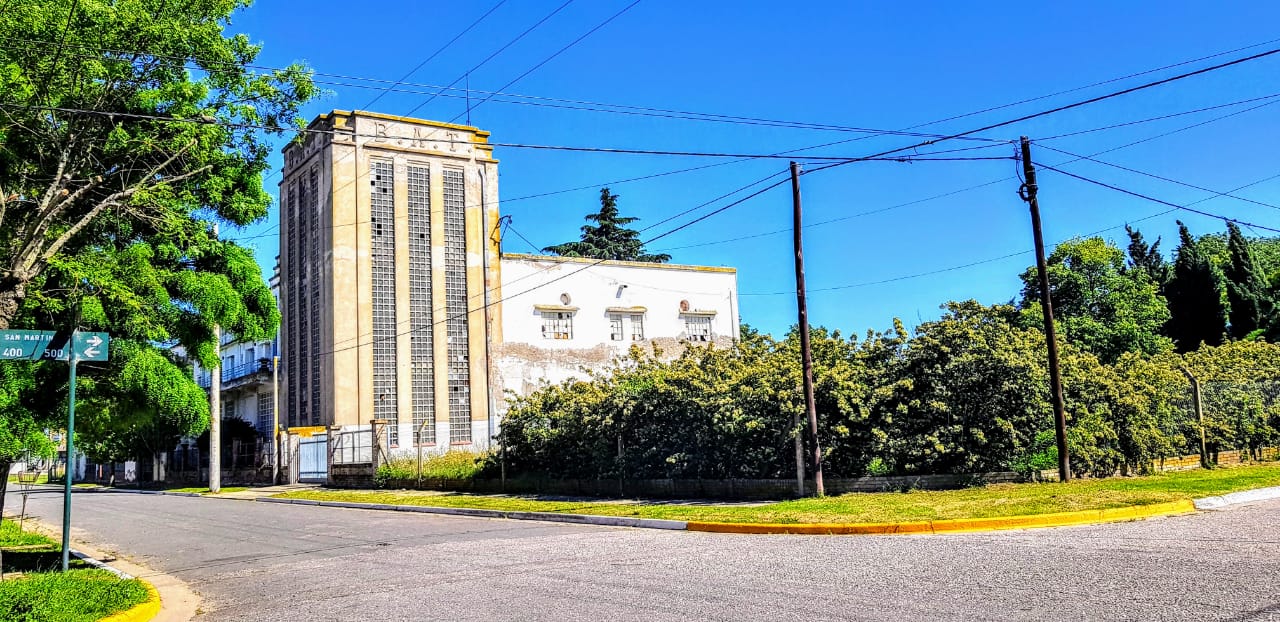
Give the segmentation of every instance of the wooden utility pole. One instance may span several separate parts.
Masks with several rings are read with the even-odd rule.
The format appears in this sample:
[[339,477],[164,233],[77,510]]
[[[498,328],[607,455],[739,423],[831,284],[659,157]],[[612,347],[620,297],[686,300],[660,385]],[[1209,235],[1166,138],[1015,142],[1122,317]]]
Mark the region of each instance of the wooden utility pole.
[[815,488],[816,495],[820,497],[825,495],[823,479],[822,457],[818,434],[817,416],[814,393],[812,359],[807,309],[802,244],[802,221],[801,198],[799,179],[800,171],[798,163],[792,161],[790,165],[793,201],[793,238],[795,254],[795,264],[798,312],[798,330],[800,334],[804,393],[805,403],[812,445]]
[[1193,397],[1194,409],[1197,417],[1200,439],[1200,459],[1201,467],[1206,469],[1210,468],[1210,464],[1209,455],[1207,451],[1206,435],[1204,423],[1202,400],[1200,386],[1198,380],[1187,367],[1180,368],[1190,381]]
[[1036,173],[1032,162],[1029,137],[1021,136],[1022,161],[1025,180],[1019,192],[1021,198],[1029,204],[1032,223],[1044,325],[1048,352],[1052,408],[1054,412],[1058,457],[1059,481],[1065,482],[1070,480],[1069,457],[1066,438],[1065,407],[1050,290],[1037,195]]

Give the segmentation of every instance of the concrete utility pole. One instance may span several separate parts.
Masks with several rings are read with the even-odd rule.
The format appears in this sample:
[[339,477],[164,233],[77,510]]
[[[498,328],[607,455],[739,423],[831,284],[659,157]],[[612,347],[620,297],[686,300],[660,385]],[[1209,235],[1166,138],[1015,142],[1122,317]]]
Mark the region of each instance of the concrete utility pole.
[[1200,439],[1200,459],[1201,467],[1206,469],[1210,468],[1210,464],[1209,455],[1207,451],[1206,435],[1204,423],[1202,400],[1200,386],[1198,380],[1191,372],[1188,368],[1182,366],[1181,370],[1188,379],[1191,385],[1194,403],[1194,409],[1197,417]]
[[216,493],[220,491],[220,464],[221,390],[221,340],[222,334],[220,326],[214,325],[214,335],[216,343],[215,352],[218,359],[217,367],[211,370],[210,399],[209,461],[208,485],[210,492]]
[[798,312],[798,328],[800,332],[804,395],[809,428],[812,444],[815,486],[815,494],[820,497],[825,495],[823,479],[822,456],[819,440],[813,381],[812,357],[808,321],[802,245],[802,221],[801,198],[799,179],[800,171],[798,163],[792,161],[790,165],[793,205],[793,232]]
[[75,324],[72,325],[66,347],[68,348],[69,376],[68,422],[66,440],[66,466],[64,474],[64,492],[63,519],[61,539],[61,572],[67,572],[69,567],[69,553],[72,495],[72,483],[75,469],[74,438],[75,409],[77,376],[77,356],[75,344],[75,334],[79,318],[79,307],[77,307]]
[[1021,151],[1025,182],[1019,190],[1020,197],[1029,204],[1032,223],[1035,249],[1048,354],[1052,405],[1054,413],[1058,455],[1059,481],[1066,482],[1070,480],[1069,458],[1066,437],[1065,409],[1050,290],[1037,195],[1036,173],[1032,162],[1029,137],[1021,136]]
[[[212,493],[220,492],[220,450],[221,404],[220,394],[221,390],[221,342],[222,334],[220,326],[215,323],[213,331],[215,340],[215,354],[217,361],[215,368],[211,369],[210,398],[209,461],[208,487]],[[218,223],[213,223],[213,237],[218,238]]]
[[278,378],[279,356],[273,354],[272,363],[273,401],[272,424],[272,458],[273,462],[272,471],[272,481],[273,485],[278,484],[280,465],[280,448],[279,441],[280,437],[278,412],[279,408],[279,387]]

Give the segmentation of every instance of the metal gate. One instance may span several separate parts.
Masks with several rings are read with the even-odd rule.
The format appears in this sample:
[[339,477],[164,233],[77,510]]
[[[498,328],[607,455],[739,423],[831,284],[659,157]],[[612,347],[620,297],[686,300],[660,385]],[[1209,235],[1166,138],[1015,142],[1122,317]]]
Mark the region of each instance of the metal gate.
[[328,442],[327,434],[322,433],[299,439],[299,460],[298,465],[299,481],[307,483],[327,483],[328,451],[327,452]]

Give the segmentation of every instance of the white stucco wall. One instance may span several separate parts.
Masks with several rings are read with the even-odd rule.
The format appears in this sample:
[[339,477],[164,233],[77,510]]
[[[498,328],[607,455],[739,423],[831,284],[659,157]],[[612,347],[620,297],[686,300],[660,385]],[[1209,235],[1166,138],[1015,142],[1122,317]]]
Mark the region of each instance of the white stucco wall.
[[[715,342],[737,340],[739,327],[736,269],[728,268],[609,261],[597,264],[595,260],[507,254],[501,259],[502,337],[494,352],[494,369],[504,390],[524,395],[542,385],[584,375],[583,368],[600,370],[635,344],[647,347],[655,340],[669,352],[687,337],[687,317],[708,318]],[[569,339],[549,338],[543,334],[543,311],[572,313],[572,334]],[[623,315],[622,340],[612,340],[610,313]],[[631,315],[643,315],[644,340],[632,339]],[[505,399],[498,402],[499,413],[506,411]]]

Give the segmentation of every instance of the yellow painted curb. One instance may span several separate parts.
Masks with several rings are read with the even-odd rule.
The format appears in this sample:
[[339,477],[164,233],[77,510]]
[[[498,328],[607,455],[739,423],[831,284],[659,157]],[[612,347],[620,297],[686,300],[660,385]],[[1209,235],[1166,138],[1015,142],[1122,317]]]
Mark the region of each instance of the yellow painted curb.
[[751,534],[865,535],[875,534],[946,533],[1053,527],[1125,521],[1161,516],[1195,513],[1194,503],[1189,500],[1139,506],[1034,515],[892,523],[855,523],[851,524],[829,523],[787,524],[729,523],[688,521],[686,529],[692,531]]
[[145,587],[149,595],[146,601],[127,610],[113,614],[98,621],[101,622],[147,622],[153,619],[159,612],[161,608],[161,598],[155,587],[150,583],[142,579],[138,579]]

